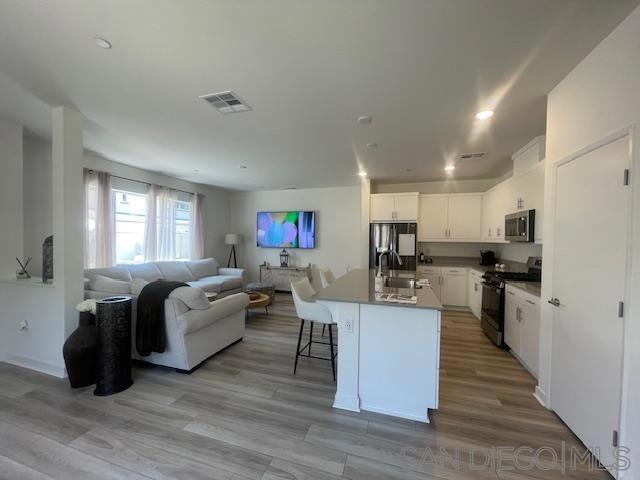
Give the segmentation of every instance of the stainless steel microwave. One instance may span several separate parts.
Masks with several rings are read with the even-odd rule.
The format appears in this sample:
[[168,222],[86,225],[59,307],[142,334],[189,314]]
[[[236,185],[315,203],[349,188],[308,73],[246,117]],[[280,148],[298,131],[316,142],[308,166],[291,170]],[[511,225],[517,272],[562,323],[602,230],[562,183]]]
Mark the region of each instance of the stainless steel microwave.
[[505,216],[505,240],[512,242],[534,242],[535,210],[531,209],[509,214]]

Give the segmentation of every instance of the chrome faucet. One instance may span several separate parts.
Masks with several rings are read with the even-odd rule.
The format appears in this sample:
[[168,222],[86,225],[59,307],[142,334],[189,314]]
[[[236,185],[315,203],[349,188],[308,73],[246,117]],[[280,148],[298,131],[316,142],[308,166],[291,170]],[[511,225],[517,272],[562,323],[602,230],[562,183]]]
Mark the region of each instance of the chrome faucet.
[[399,266],[403,264],[402,260],[398,253],[395,250],[391,249],[383,249],[378,258],[378,268],[377,275],[375,276],[381,277],[382,275],[382,257],[386,254],[394,254],[397,260],[398,260]]

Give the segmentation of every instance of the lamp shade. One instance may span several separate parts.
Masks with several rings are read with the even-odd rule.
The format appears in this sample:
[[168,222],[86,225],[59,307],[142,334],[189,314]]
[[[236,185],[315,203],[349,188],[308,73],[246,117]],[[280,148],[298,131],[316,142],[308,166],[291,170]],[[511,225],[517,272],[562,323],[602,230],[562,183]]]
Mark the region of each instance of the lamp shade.
[[225,244],[230,245],[236,245],[240,244],[242,240],[242,235],[230,233],[225,235]]

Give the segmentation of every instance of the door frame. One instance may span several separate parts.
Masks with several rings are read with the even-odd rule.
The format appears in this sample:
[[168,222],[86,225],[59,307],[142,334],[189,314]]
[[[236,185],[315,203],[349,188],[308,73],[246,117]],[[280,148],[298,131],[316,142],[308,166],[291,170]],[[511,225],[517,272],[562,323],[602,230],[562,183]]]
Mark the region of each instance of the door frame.
[[[630,190],[627,200],[627,245],[625,275],[625,285],[622,299],[625,305],[625,312],[622,320],[622,343],[620,379],[621,385],[618,425],[619,445],[625,446],[627,437],[626,420],[631,398],[629,390],[630,371],[629,373],[631,344],[628,340],[629,321],[635,313],[632,302],[632,276],[634,231],[640,227],[634,224],[633,206],[640,203],[638,196],[640,176],[636,171],[640,169],[640,161],[637,143],[638,125],[633,124],[606,136],[549,165],[550,193],[549,191],[550,203],[545,210],[549,212],[549,225],[555,225],[556,221],[558,168],[562,166],[607,145],[628,136],[628,167],[630,171],[629,186]],[[546,303],[553,290],[553,277],[552,272],[555,259],[555,229],[551,232],[545,231],[544,240],[544,262],[548,267],[543,270],[543,295],[541,299],[540,358],[539,372],[540,382],[536,390],[535,397],[544,405],[553,411],[553,393],[551,388],[553,325],[556,310]],[[624,472],[620,471],[617,478],[621,480],[624,476]]]

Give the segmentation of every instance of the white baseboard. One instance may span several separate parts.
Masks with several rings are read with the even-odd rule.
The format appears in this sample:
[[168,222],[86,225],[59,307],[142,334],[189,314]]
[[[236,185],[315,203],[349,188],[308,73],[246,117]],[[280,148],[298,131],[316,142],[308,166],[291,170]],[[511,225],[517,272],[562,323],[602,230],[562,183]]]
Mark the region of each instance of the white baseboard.
[[549,409],[547,396],[545,392],[538,386],[536,386],[535,391],[533,395],[540,404],[546,408]]
[[5,354],[3,360],[7,363],[37,371],[42,373],[60,378],[66,378],[66,368],[62,365],[53,364],[17,354]]
[[334,401],[333,407],[345,410],[356,412],[360,412],[360,399],[358,395],[354,396],[340,395],[336,394]]
[[418,421],[424,423],[431,423],[428,415],[428,410],[429,409],[425,408],[425,415],[420,415],[399,411],[391,410],[384,408],[380,408],[373,405],[369,405],[364,402],[361,406],[361,410],[369,411],[386,415],[398,417]]

